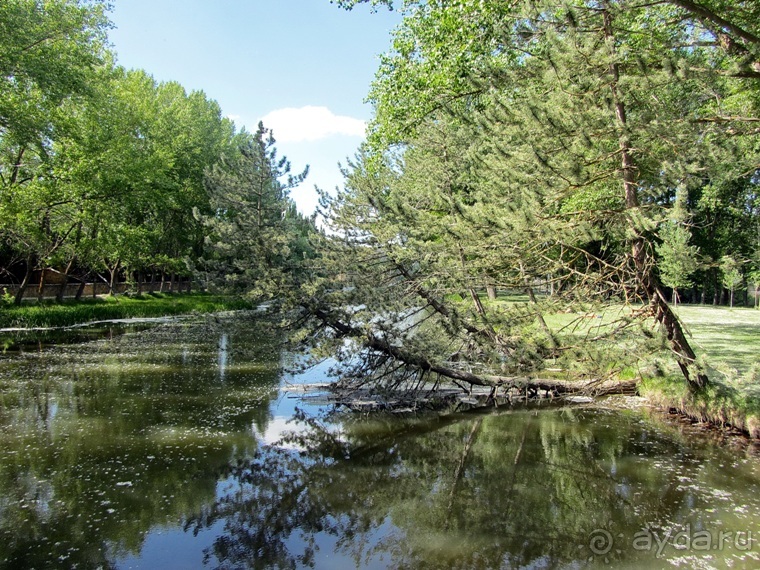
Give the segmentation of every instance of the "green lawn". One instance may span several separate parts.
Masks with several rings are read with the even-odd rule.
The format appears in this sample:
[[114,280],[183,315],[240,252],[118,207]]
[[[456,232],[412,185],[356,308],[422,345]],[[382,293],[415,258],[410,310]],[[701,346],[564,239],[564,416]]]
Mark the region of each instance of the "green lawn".
[[677,313],[685,324],[696,353],[705,355],[710,365],[719,370],[729,372],[726,367],[734,370],[741,376],[748,374],[753,366],[760,363],[760,310],[748,308],[733,308],[687,305],[677,307]]
[[[600,353],[600,360],[609,359],[611,364],[607,369],[599,368],[600,373],[619,371],[620,376],[641,377],[640,391],[654,403],[665,408],[676,408],[693,417],[736,426],[760,439],[760,310],[752,308],[735,308],[693,305],[682,305],[675,308],[684,325],[691,343],[700,361],[706,365],[711,385],[702,393],[691,393],[675,361],[664,348],[662,352],[649,354],[636,347],[636,337],[646,331],[633,328],[628,340],[592,343]],[[561,306],[544,316],[550,329],[561,336],[564,343],[601,336],[612,327],[617,326],[640,307],[625,307],[621,305],[595,309],[591,308],[569,312],[562,310]],[[571,359],[560,365],[555,374],[567,374],[567,368],[575,366],[578,373],[595,374],[594,366],[597,361],[576,362]],[[505,296],[495,302],[508,307],[528,306],[523,299],[513,299]]]
[[[697,355],[705,358],[709,366],[728,378],[745,376],[760,365],[760,310],[749,308],[735,308],[693,305],[680,305],[675,310],[685,327],[690,341]],[[593,337],[619,325],[621,321],[631,314],[637,307],[607,307],[603,312],[565,313],[557,313],[544,316],[550,329],[563,335],[571,334],[580,337]]]
[[691,343],[698,357],[704,360],[711,383],[704,392],[692,393],[674,366],[670,375],[642,379],[640,390],[651,402],[665,409],[675,408],[694,418],[720,425],[727,424],[749,433],[753,438],[760,438],[760,311],[749,308],[733,308],[691,305],[682,305],[676,309],[690,336]]
[[26,328],[63,327],[83,323],[115,319],[155,317],[193,313],[207,313],[228,310],[250,308],[250,303],[234,298],[201,293],[183,294],[152,293],[135,297],[117,296],[77,301],[51,302],[0,307],[0,328]]

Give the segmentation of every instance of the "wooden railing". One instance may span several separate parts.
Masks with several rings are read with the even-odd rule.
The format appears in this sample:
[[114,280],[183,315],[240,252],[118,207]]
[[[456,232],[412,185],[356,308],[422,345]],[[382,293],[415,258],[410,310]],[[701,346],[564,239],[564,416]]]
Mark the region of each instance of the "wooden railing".
[[[159,280],[139,282],[123,282],[114,284],[113,289],[105,282],[90,282],[84,283],[72,281],[64,286],[60,283],[47,283],[43,285],[33,284],[27,287],[24,296],[25,301],[60,298],[62,286],[63,290],[62,298],[67,299],[78,298],[90,298],[111,293],[115,294],[160,292],[165,293],[180,293],[189,292],[193,289],[191,280],[177,280],[171,281],[167,279],[163,281]],[[10,284],[0,284],[0,294],[8,294],[15,297],[18,290],[18,285]]]

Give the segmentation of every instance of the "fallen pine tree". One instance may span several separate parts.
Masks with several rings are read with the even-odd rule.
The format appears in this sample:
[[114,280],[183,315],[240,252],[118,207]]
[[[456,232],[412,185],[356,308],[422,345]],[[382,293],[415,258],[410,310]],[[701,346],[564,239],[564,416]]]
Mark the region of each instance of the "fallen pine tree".
[[370,326],[352,325],[328,310],[311,307],[309,313],[321,322],[321,326],[333,331],[335,340],[350,340],[360,346],[354,352],[361,354],[361,360],[345,367],[338,381],[331,388],[331,402],[359,411],[394,410],[414,411],[419,409],[464,406],[468,408],[494,406],[541,398],[555,398],[565,396],[600,396],[612,394],[631,394],[636,392],[637,380],[614,380],[606,378],[587,380],[570,380],[511,375],[507,376],[474,372],[448,363],[439,362],[403,346],[394,339]]

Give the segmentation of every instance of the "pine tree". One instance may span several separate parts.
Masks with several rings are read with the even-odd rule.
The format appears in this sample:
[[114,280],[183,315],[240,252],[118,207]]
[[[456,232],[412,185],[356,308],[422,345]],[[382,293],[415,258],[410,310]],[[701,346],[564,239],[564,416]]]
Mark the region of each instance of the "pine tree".
[[741,270],[741,265],[733,256],[722,256],[720,263],[720,268],[722,276],[722,284],[729,290],[730,296],[730,307],[733,308],[734,300],[734,292],[743,282],[743,276]]
[[[339,333],[365,339],[358,345],[428,371],[446,371],[450,378],[501,386],[505,373],[524,373],[551,359],[564,357],[593,362],[616,360],[616,346],[637,346],[646,335],[631,333],[655,321],[691,388],[698,390],[707,382],[677,317],[666,301],[661,280],[677,261],[679,278],[693,271],[686,263],[696,255],[684,223],[668,222],[656,233],[675,189],[693,190],[709,183],[730,186],[760,164],[750,127],[757,110],[754,85],[741,81],[733,52],[704,40],[717,34],[679,3],[637,5],[613,0],[593,4],[552,0],[500,3],[465,0],[455,3],[404,2],[413,5],[395,39],[393,52],[385,56],[369,97],[377,108],[367,149],[349,171],[345,191],[330,203],[329,219],[335,223],[334,260],[342,268],[349,295],[326,293],[317,313]],[[541,323],[542,314],[560,306],[577,313],[625,308],[617,324],[584,340],[555,338]],[[491,284],[527,292],[529,301],[505,307],[482,302],[481,290]],[[553,296],[541,299],[532,289],[549,285]],[[336,309],[342,304],[360,308],[353,312]]]
[[243,131],[237,137],[233,152],[206,173],[204,184],[209,197],[212,214],[206,216],[196,209],[195,215],[206,228],[206,254],[197,262],[197,270],[203,283],[210,287],[216,287],[257,298],[272,297],[292,285],[288,277],[294,256],[293,245],[297,247],[297,256],[303,257],[305,250],[303,243],[305,227],[312,228],[314,224],[300,217],[289,197],[289,190],[302,182],[308,174],[308,166],[301,174],[291,175],[291,166],[285,157],[278,158],[274,139],[271,132],[260,123],[254,135]]
[[698,267],[698,248],[690,244],[691,233],[688,227],[688,213],[686,209],[686,198],[684,189],[679,189],[676,196],[676,201],[670,216],[664,223],[660,232],[662,243],[657,246],[657,252],[659,256],[658,266],[661,279],[664,285],[673,289],[673,303],[678,304],[678,289],[682,289],[692,285],[691,277]]

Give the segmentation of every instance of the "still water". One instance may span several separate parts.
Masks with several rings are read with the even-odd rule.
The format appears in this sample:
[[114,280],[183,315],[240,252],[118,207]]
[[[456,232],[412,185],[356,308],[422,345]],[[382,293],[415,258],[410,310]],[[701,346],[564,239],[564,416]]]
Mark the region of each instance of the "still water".
[[557,405],[435,418],[360,417],[330,413],[296,385],[326,381],[321,367],[299,375],[287,372],[299,357],[282,350],[278,332],[265,320],[242,316],[183,319],[102,338],[66,343],[11,346],[0,357],[0,568],[580,568],[602,566],[618,568],[760,568],[760,459],[751,446],[735,438],[728,443],[634,412]]

